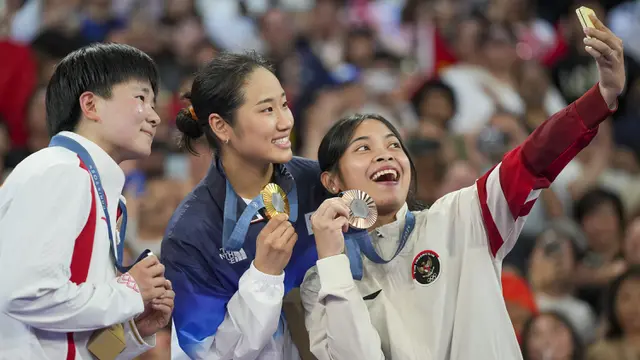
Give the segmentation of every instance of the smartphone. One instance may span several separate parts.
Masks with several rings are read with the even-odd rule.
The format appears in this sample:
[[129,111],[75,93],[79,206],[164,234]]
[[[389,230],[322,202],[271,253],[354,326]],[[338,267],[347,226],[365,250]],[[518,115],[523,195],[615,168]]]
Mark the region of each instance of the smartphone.
[[590,8],[583,6],[580,7],[576,9],[576,13],[581,24],[583,29],[590,28],[595,28],[595,27],[590,17],[591,15],[595,16],[595,12]]

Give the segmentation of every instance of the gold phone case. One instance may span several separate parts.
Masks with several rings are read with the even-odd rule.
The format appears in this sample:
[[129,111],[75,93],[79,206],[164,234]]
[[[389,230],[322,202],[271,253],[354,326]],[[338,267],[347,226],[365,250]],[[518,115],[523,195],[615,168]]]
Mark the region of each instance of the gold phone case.
[[583,6],[580,7],[576,9],[576,13],[581,24],[583,29],[590,28],[596,28],[591,20],[590,15],[594,15],[595,17],[595,12],[590,8]]
[[87,350],[99,360],[113,360],[125,349],[126,343],[124,333],[124,328],[122,324],[118,324],[107,328],[95,331],[88,343]]

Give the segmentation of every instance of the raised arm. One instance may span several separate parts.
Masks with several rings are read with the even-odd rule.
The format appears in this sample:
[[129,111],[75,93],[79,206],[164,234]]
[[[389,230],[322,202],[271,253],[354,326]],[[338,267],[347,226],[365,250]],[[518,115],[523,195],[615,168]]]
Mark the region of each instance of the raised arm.
[[586,40],[587,51],[595,58],[599,70],[600,82],[572,104],[552,116],[541,125],[527,138],[523,144],[505,155],[503,161],[477,180],[477,189],[479,196],[482,215],[492,253],[497,260],[502,260],[514,245],[526,218],[540,193],[540,189],[547,188],[563,169],[596,135],[599,124],[612,114],[617,104],[617,96],[623,91],[625,83],[625,74],[622,44],[620,40],[595,17],[593,21],[597,29],[588,29],[587,34],[591,37]]

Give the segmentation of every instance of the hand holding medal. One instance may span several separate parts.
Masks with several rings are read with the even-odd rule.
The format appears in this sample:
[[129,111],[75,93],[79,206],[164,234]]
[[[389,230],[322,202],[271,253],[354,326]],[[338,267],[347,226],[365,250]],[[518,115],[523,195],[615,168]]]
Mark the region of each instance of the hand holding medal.
[[287,196],[281,188],[276,184],[270,182],[261,192],[262,199],[264,203],[264,214],[269,220],[267,224],[261,231],[256,240],[256,256],[254,262],[254,266],[261,272],[272,275],[280,275],[288,263],[290,259],[293,248],[297,240],[297,235],[291,222],[288,221],[290,208]]
[[[365,234],[367,229],[374,225],[377,219],[377,209],[373,200],[369,195],[360,190],[347,190],[339,197],[325,200],[311,218],[311,222],[317,246],[319,258],[323,258],[340,254],[344,252],[345,246],[344,233],[348,232],[350,228],[361,231]],[[351,256],[359,256],[360,252],[356,249],[351,250],[347,249],[347,253],[351,252]]]

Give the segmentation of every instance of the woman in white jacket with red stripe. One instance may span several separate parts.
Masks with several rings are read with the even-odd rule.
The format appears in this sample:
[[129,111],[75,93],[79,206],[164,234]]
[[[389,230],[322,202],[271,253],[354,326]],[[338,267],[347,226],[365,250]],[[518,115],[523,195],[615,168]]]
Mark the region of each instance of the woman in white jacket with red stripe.
[[360,115],[341,120],[333,126],[323,140],[318,152],[323,184],[334,195],[355,188],[369,194],[377,206],[377,222],[363,232],[348,230],[348,218],[355,213],[341,197],[326,200],[311,217],[319,258],[317,265],[308,272],[301,288],[312,352],[320,359],[469,360],[513,360],[522,358],[502,297],[500,278],[502,260],[513,247],[527,217],[541,190],[548,187],[568,162],[594,138],[601,122],[611,115],[625,84],[622,42],[594,17],[596,28],[586,31],[586,50],[596,59],[601,81],[575,102],[551,117],[531,134],[522,144],[506,154],[501,162],[477,180],[475,185],[446,195],[427,210],[413,211],[407,197],[415,170],[397,131],[387,120],[375,115]]
[[[141,257],[135,266],[127,267],[122,264],[126,209],[121,199],[125,176],[118,163],[149,155],[155,130],[160,121],[154,109],[158,78],[155,64],[146,54],[127,45],[103,44],[86,47],[67,56],[58,66],[48,86],[46,97],[48,127],[53,138],[50,146],[29,156],[16,167],[0,189],[0,359],[132,359],[155,345],[155,332],[167,325],[172,311],[174,294],[170,284],[164,277],[164,268],[153,255]],[[113,327],[118,330],[114,337],[103,329]]]

